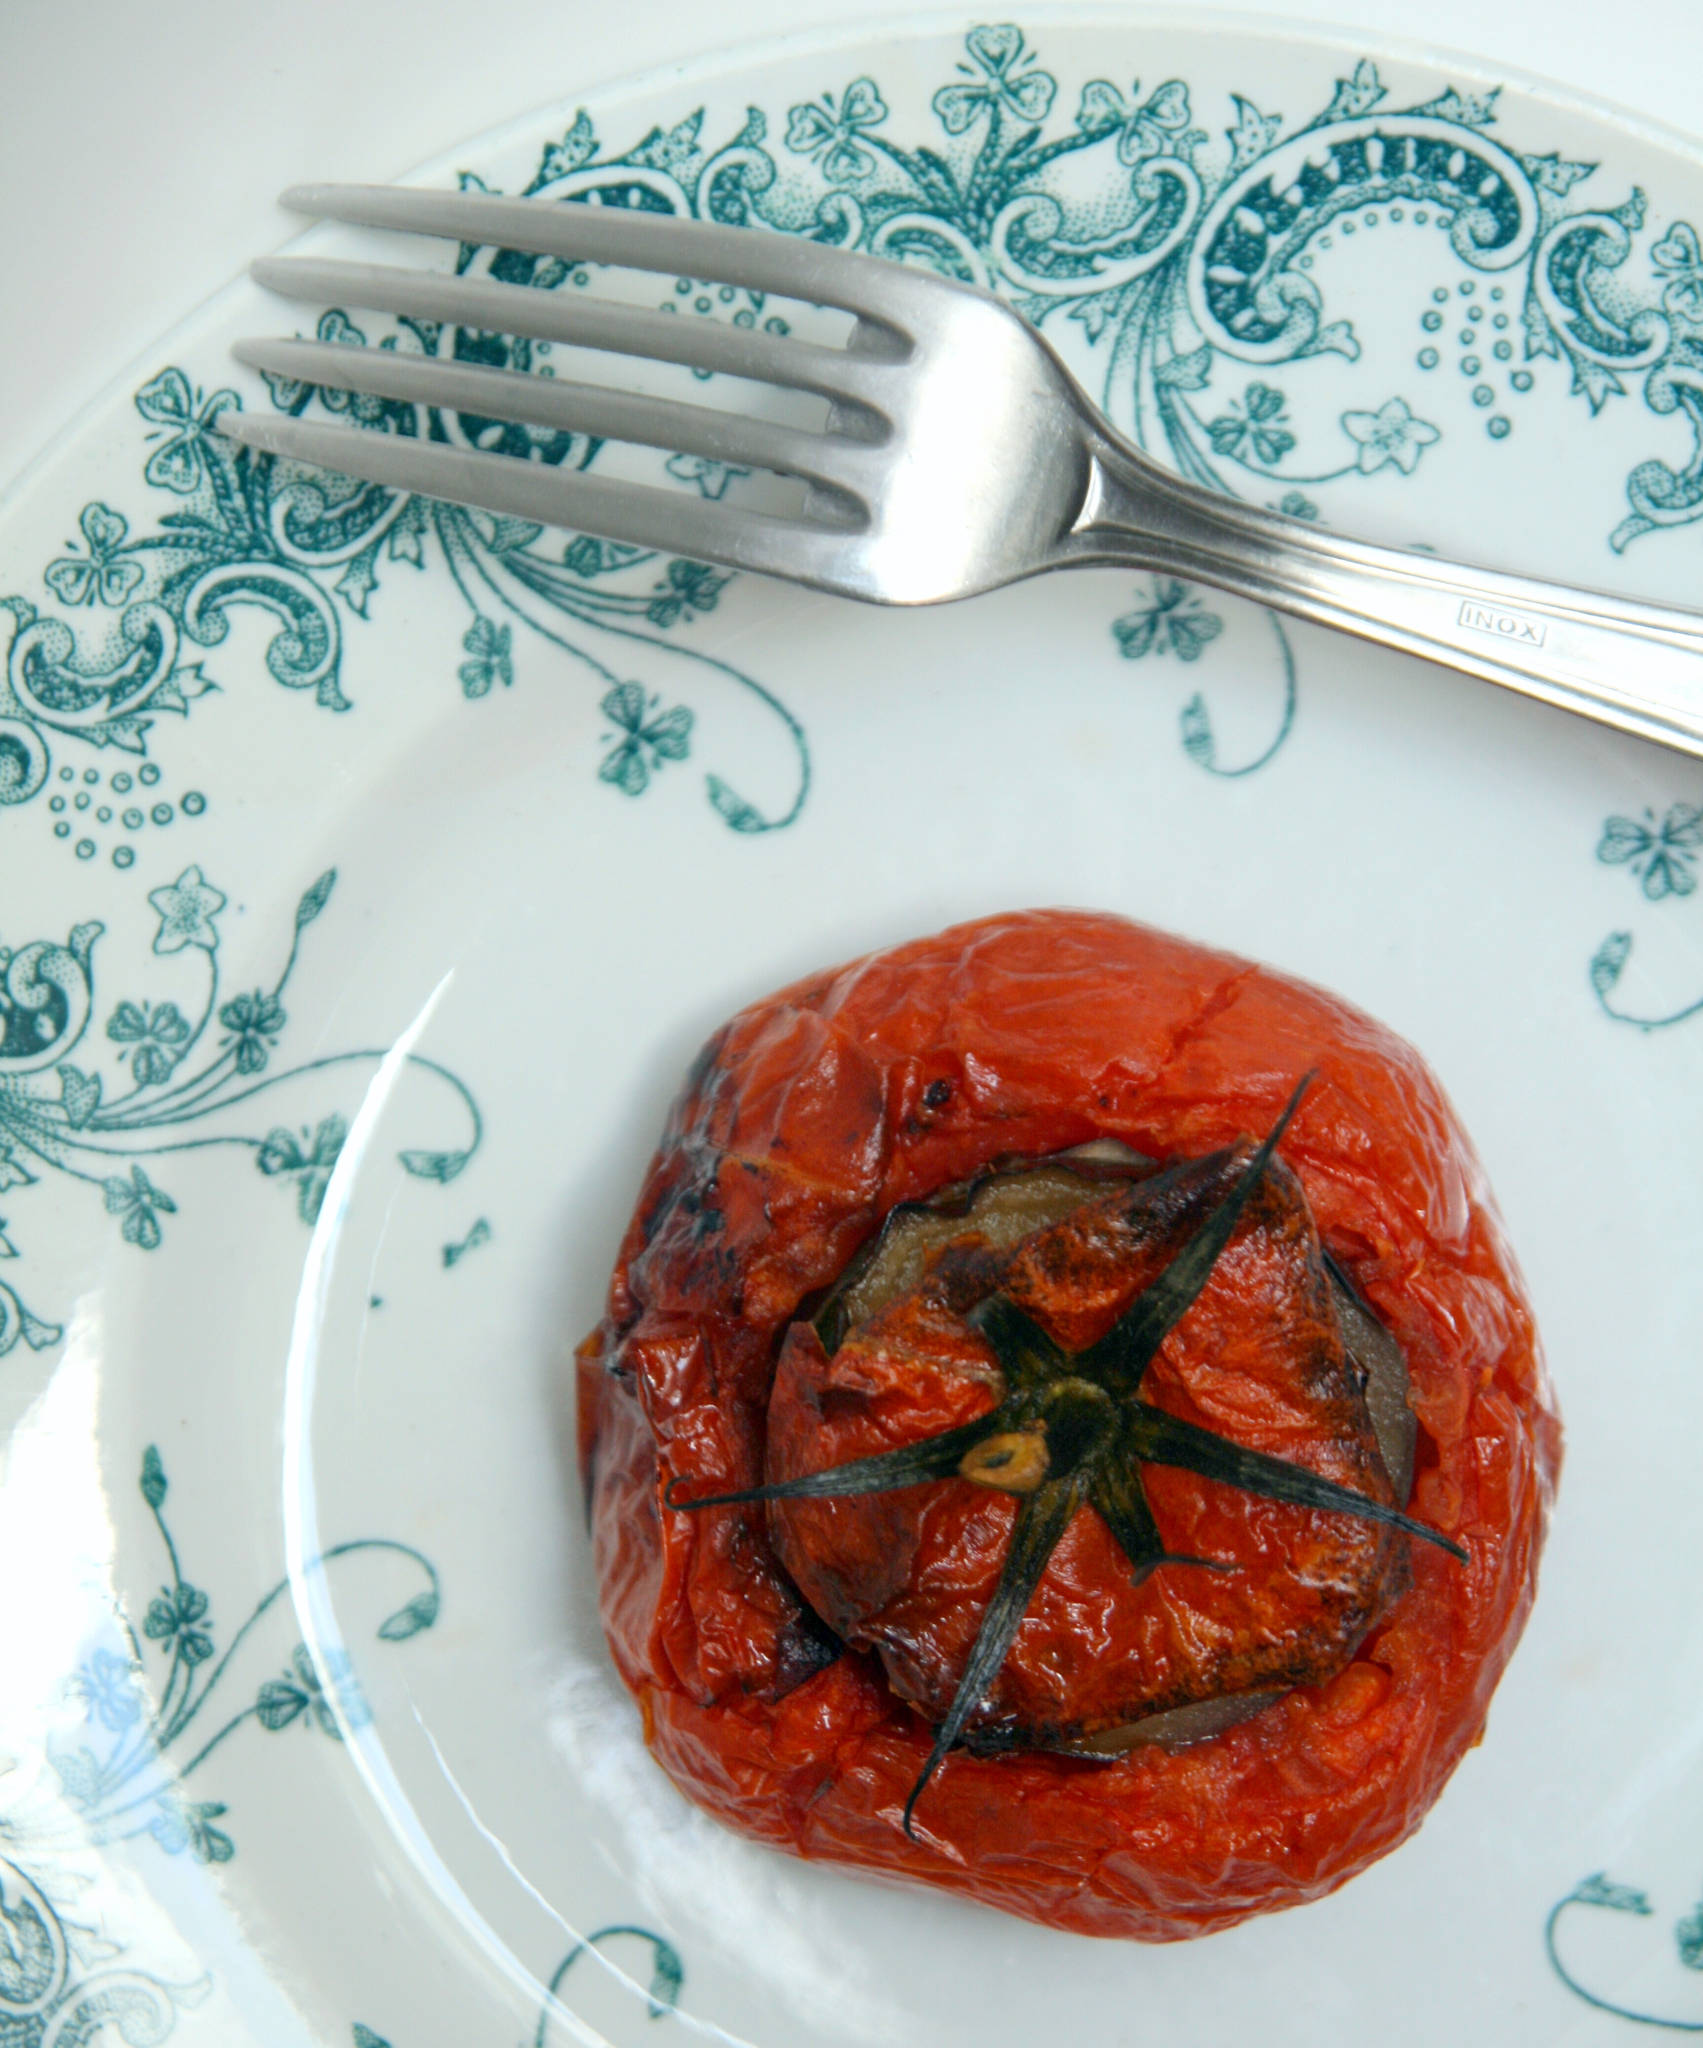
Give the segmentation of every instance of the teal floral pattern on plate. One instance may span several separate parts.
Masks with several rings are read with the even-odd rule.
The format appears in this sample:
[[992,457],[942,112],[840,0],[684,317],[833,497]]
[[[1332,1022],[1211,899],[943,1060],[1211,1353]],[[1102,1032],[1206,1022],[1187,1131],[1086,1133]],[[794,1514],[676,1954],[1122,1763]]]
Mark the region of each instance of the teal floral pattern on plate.
[[[1439,283],[1421,325],[1438,332],[1464,295],[1461,367],[1494,440],[1512,432],[1506,403],[1532,387],[1531,363],[1554,362],[1594,413],[1636,384],[1650,413],[1687,419],[1695,447],[1687,465],[1636,464],[1612,547],[1703,517],[1703,266],[1695,230],[1683,221],[1644,252],[1645,194],[1593,209],[1575,195],[1597,168],[1496,135],[1498,95],[1445,91],[1413,106],[1393,106],[1373,60],[1364,58],[1311,119],[1291,125],[1238,93],[1221,144],[1196,124],[1189,83],[1087,81],[1067,118],[1057,80],[1021,28],[973,27],[954,77],[932,95],[935,137],[899,139],[878,82],[866,76],[788,110],[776,153],[768,116],[753,107],[739,133],[706,143],[704,107],[622,149],[609,149],[585,112],[541,154],[525,195],[773,228],[934,268],[1007,296],[1038,326],[1074,321],[1099,362],[1102,403],[1138,440],[1197,482],[1308,514],[1305,487],[1414,470],[1444,432],[1398,390],[1374,410],[1343,409],[1331,434],[1302,435],[1284,378],[1316,381],[1362,348],[1351,319],[1332,317],[1312,273],[1316,254],[1384,217],[1443,228],[1458,284]],[[785,828],[800,814],[811,778],[804,728],[766,686],[677,635],[715,605],[730,578],[699,565],[308,471],[224,443],[216,424],[239,394],[204,390],[171,365],[138,390],[147,485],[180,502],[134,539],[124,513],[94,501],[43,582],[64,610],[114,612],[116,629],[93,637],[16,595],[0,717],[0,804],[28,801],[45,787],[56,742],[144,753],[161,714],[184,714],[213,684],[200,658],[226,642],[231,607],[257,606],[277,621],[265,662],[273,680],[342,711],[346,620],[367,620],[383,579],[435,551],[468,608],[456,677],[471,701],[514,684],[516,625],[564,650],[593,674],[618,734],[598,773],[615,790],[641,797],[662,763],[688,758],[695,715],[618,672],[616,642],[642,642],[755,696],[783,726],[797,757],[793,800],[770,817],[715,772],[704,789],[725,824],[745,834]],[[577,469],[597,462],[601,444],[585,436],[494,423],[268,376],[273,403],[295,415],[317,406],[376,431],[429,437]],[[399,320],[370,344],[551,374],[548,345]],[[463,247],[457,267],[538,290],[584,289],[589,268],[520,252]],[[682,314],[786,331],[761,294],[703,290],[682,279],[664,302]],[[674,456],[662,466],[676,484],[719,498],[744,479],[726,465]],[[1183,714],[1184,748],[1202,767],[1216,767],[1209,717],[1199,696]],[[316,324],[320,340],[368,345],[368,332],[335,307]],[[1647,255],[1661,289],[1645,302],[1627,284],[1633,251]],[[1222,366],[1258,372],[1215,400]]]
[[[1222,635],[1224,622],[1188,585],[1176,579],[1155,577],[1138,596],[1136,608],[1114,620],[1110,632],[1121,656],[1129,661],[1172,655],[1182,664],[1196,665]],[[1246,777],[1267,765],[1289,737],[1297,710],[1296,670],[1291,638],[1277,614],[1264,614],[1276,642],[1283,680],[1278,727],[1269,743],[1251,759],[1236,766],[1222,765],[1207,699],[1201,691],[1192,693],[1178,716],[1183,749],[1189,758],[1211,775],[1230,778]]]
[[[239,452],[217,429],[232,407],[268,405],[576,470],[615,458],[593,442],[274,380],[236,391],[208,352],[182,346],[128,396],[103,467],[64,500],[0,595],[0,828],[26,856],[64,847],[56,879],[13,884],[0,953],[0,1386],[45,1380],[77,1304],[46,1258],[53,1230],[150,1284],[180,1258],[209,1183],[186,1162],[204,1149],[271,1192],[279,1245],[301,1252],[349,1139],[348,1087],[384,1055],[316,1037],[299,957],[368,902],[357,855],[295,854],[263,969],[230,969],[245,894],[273,900],[284,861],[239,822],[256,777],[218,751],[232,731],[292,718],[304,761],[384,753],[382,673],[418,605],[419,690],[461,734],[487,735],[565,676],[585,694],[562,769],[575,798],[632,843],[661,839],[676,794],[692,834],[741,864],[830,798],[794,704],[803,679],[730,660],[753,588],[706,565],[434,503]],[[1304,94],[1162,54],[1169,30],[1121,29],[1088,64],[1065,62],[1066,27],[981,23],[936,44],[922,85],[866,45],[740,104],[711,80],[640,117],[583,110],[522,147],[477,156],[496,190],[739,224],[918,263],[1003,294],[1062,349],[1122,430],[1188,478],[1300,519],[1342,521],[1461,498],[1457,475],[1514,474],[1540,404],[1613,460],[1570,513],[1603,555],[1660,564],[1703,533],[1703,260],[1695,226],[1546,123],[1545,106],[1447,82],[1392,87],[1373,59],[1318,50]],[[107,1938],[76,1886],[106,1853],[236,1893],[270,1853],[245,1771],[330,1768],[373,1711],[347,1658],[310,1649],[268,1561],[261,1598],[233,1609],[200,1548],[180,1560],[164,1460],[141,1443],[124,1450],[164,1564],[65,1677],[66,1727],[43,1739],[55,1824],[0,1808],[0,2045],[21,2048],[160,2039],[223,1984]],[[1175,695],[1177,740],[1149,750],[1214,827],[1302,774],[1312,745],[1289,628],[1172,576],[1101,584],[1087,610],[1093,717]],[[496,1078],[409,1054],[446,1118],[383,1164],[397,1188],[425,1182],[428,1214],[366,1300],[382,1332],[404,1322],[414,1284],[477,1321],[522,1258],[525,1216],[470,1177]],[[1684,930],[1703,857],[1703,814],[1683,783],[1590,804],[1598,878],[1657,932]],[[599,1896],[585,1941],[532,1946],[528,1967],[564,2007],[602,1962],[627,1968],[637,2030],[678,2010],[685,1965],[646,1897]],[[411,1576],[363,1653],[421,1670],[445,1658],[437,1565],[399,1532],[328,1547],[318,1563],[344,1581],[375,1557]],[[549,348],[326,306],[308,323],[322,339],[553,374]],[[1609,2015],[1689,2032],[1703,2024],[1614,2002],[1582,1962],[1575,1931],[1590,1913],[1653,1921],[1647,1895],[1592,1877],[1550,1912],[1545,1951],[1561,1985]],[[1388,354],[1356,295],[1397,226],[1428,229],[1404,348]],[[406,1986],[379,1973],[335,2011],[340,2045],[418,2048],[425,2035]],[[1632,931],[1616,929],[1590,960],[1589,988],[1605,1016],[1648,1033],[1703,1013],[1631,1000]],[[664,278],[654,291],[676,316],[784,331],[800,317],[758,296]],[[498,248],[461,248],[460,270],[547,292],[597,289],[591,269]],[[733,503],[762,485],[739,466],[657,453],[660,486]],[[1703,1968],[1703,1908],[1663,1934],[1683,1970]],[[1577,970],[1593,924],[1558,967],[1593,1029]],[[1534,1912],[1522,1906],[1524,1954],[1541,1981]],[[564,2032],[545,2006],[532,2048]],[[712,1969],[693,1979],[709,2023]]]
[[[473,703],[515,683],[517,623],[591,670],[612,719],[634,698],[641,707],[600,773],[625,795],[641,795],[661,761],[687,758],[694,714],[683,706],[647,717],[645,689],[612,666],[622,641],[683,658],[691,670],[754,694],[786,731],[796,754],[795,796],[780,816],[768,818],[721,776],[707,776],[708,797],[727,826],[744,834],[782,828],[796,817],[808,790],[809,762],[803,730],[776,697],[733,666],[682,641],[680,633],[714,610],[729,577],[704,566],[584,537],[547,539],[539,526],[348,483],[237,449],[215,431],[219,414],[242,403],[233,390],[205,394],[175,365],[148,381],[133,401],[149,430],[143,482],[180,502],[158,515],[155,531],[133,537],[125,514],[96,501],[78,519],[82,538],[44,570],[43,584],[66,618],[19,594],[0,598],[0,628],[9,638],[0,688],[0,807],[31,802],[48,788],[56,747],[105,749],[145,758],[161,716],[183,716],[216,684],[201,657],[228,641],[232,608],[256,608],[276,623],[264,660],[271,680],[336,713],[353,708],[343,685],[346,620],[367,621],[383,571],[425,568],[428,542],[434,544],[470,615],[450,671]],[[412,409],[271,381],[278,404],[297,413],[315,400],[381,431],[439,431],[441,416],[420,425]],[[586,437],[547,435],[525,450],[538,460],[584,467],[598,450]],[[330,311],[318,323],[319,336],[355,346],[366,338],[343,312]],[[119,822],[133,836],[161,809],[126,804]],[[700,467],[690,481],[714,496],[729,480]],[[136,859],[134,837],[120,838],[111,857],[121,867]],[[125,768],[111,777],[113,794],[128,795],[136,778]],[[441,337],[410,327],[412,346],[436,346]],[[60,817],[54,833],[69,840],[76,821]],[[97,842],[83,836],[75,850],[92,858]],[[100,823],[111,824],[120,807],[106,803]]]
[[[218,1867],[238,1854],[225,1801],[193,1798],[183,1788],[230,1739],[250,1724],[272,1736],[294,1727],[336,1742],[372,1718],[346,1653],[317,1659],[298,1642],[280,1674],[266,1677],[242,1704],[224,1696],[233,1659],[290,1590],[286,1579],[274,1585],[225,1639],[206,1592],[186,1577],[165,1511],[170,1485],[160,1452],[150,1444],[141,1461],[137,1487],[156,1527],[169,1575],[136,1627],[122,1612],[115,1615],[114,1645],[96,1645],[67,1684],[67,1697],[84,1711],[84,1736],[49,1743],[45,1757],[59,1785],[58,1824],[0,1809],[0,2039],[9,2048],[80,2048],[111,2026],[127,2043],[159,2043],[174,2032],[179,2014],[205,2002],[213,1980],[173,1981],[124,1961],[125,1948],[55,1904],[59,1888],[80,1889],[75,1860],[87,1849],[150,1839],[164,1854]],[[643,1926],[616,1923],[596,1930],[570,1948],[549,1978],[533,2041],[547,2048],[554,2001],[575,1962],[624,1939],[640,1943],[649,1969],[645,2008],[653,2019],[666,2017],[678,2007],[685,1968],[673,1943]],[[442,1599],[439,1572],[415,1547],[385,1538],[358,1538],[333,1545],[315,1563],[322,1572],[361,1554],[389,1553],[418,1567],[420,1588],[376,1626],[376,1640],[396,1646],[436,1626]],[[384,2037],[359,2022],[351,2029],[354,2048],[390,2048]]]
[[[1443,228],[1459,283],[1439,283],[1421,326],[1435,332],[1464,295],[1461,367],[1493,441],[1512,432],[1503,404],[1532,388],[1533,371],[1503,364],[1554,359],[1595,412],[1639,378],[1647,408],[1691,421],[1695,457],[1682,471],[1649,460],[1634,468],[1612,546],[1703,516],[1703,282],[1693,233],[1682,223],[1651,254],[1664,279],[1660,305],[1628,304],[1623,272],[1647,211],[1639,191],[1607,211],[1583,210],[1571,196],[1596,168],[1495,138],[1497,95],[1446,91],[1412,107],[1390,107],[1375,63],[1363,59],[1316,116],[1292,126],[1236,95],[1226,156],[1194,122],[1189,84],[1172,78],[1149,92],[1091,79],[1066,122],[1056,80],[1019,27],[972,28],[954,79],[932,96],[939,138],[898,140],[879,83],[866,76],[789,110],[778,159],[760,110],[717,148],[704,145],[702,108],[625,152],[607,153],[585,114],[542,155],[527,196],[629,206],[785,231],[934,268],[1007,296],[1038,326],[1073,320],[1101,363],[1101,402],[1143,444],[1200,484],[1247,496],[1277,486],[1279,510],[1316,518],[1308,488],[1390,472],[1409,478],[1444,431],[1397,391],[1374,410],[1340,410],[1333,440],[1303,437],[1276,372],[1314,383],[1362,347],[1351,320],[1331,318],[1311,273],[1316,253],[1387,215]],[[611,680],[604,713],[625,730],[599,773],[638,796],[662,760],[685,757],[692,713],[671,709],[672,729],[645,726],[641,685]],[[1278,627],[1286,690],[1275,736],[1253,761],[1221,768],[1205,696],[1193,695],[1180,716],[1184,751],[1208,772],[1245,776],[1272,759],[1294,724],[1292,649]],[[508,251],[462,251],[462,266],[542,289],[583,289],[588,269]],[[432,333],[402,322],[379,345],[416,347],[538,370],[537,345]],[[737,479],[725,466],[670,457],[667,473],[718,497]],[[711,801],[738,830],[768,830],[770,822],[712,776]],[[275,402],[299,413],[314,401],[345,413],[349,396],[271,380]],[[408,408],[369,399],[364,423],[383,431],[427,431]],[[568,460],[571,438],[511,430],[535,459]],[[724,310],[684,279],[665,303],[701,317]],[[1213,405],[1206,402],[1225,365],[1261,371]],[[764,316],[761,296],[720,292],[742,325]],[[320,321],[321,336],[365,340],[335,308]],[[580,540],[563,557],[588,567],[601,544]],[[711,572],[671,562],[668,580]],[[809,775],[800,732],[800,804]]]
[[[1661,904],[1691,897],[1698,887],[1697,864],[1703,852],[1703,806],[1676,800],[1660,815],[1648,806],[1638,818],[1614,814],[1605,821],[1595,854],[1601,864],[1625,868],[1650,904]],[[1606,1016],[1649,1032],[1681,1023],[1703,1014],[1703,995],[1664,1014],[1644,1014],[1619,1007],[1616,990],[1634,949],[1634,934],[1619,928],[1606,937],[1590,961],[1589,979],[1599,1005]]]
[[[1656,1912],[1646,1892],[1612,1881],[1601,1871],[1586,1878],[1553,1907],[1546,1920],[1544,1934],[1546,1951],[1553,1970],[1569,1991],[1599,2011],[1655,2029],[1687,2033],[1703,2033],[1703,2017],[1671,2016],[1627,2006],[1591,1988],[1573,1969],[1564,1956],[1564,1926],[1576,1909],[1590,1909],[1648,1919]],[[1703,1902],[1673,1922],[1671,1933],[1678,1962],[1687,1970],[1703,1972]]]
[[[165,1511],[169,1483],[158,1449],[149,1445],[142,1458],[138,1485],[158,1534],[169,1574],[136,1626],[120,1615],[121,1648],[97,1647],[72,1680],[72,1692],[86,1707],[86,1737],[75,1745],[51,1743],[47,1756],[78,1827],[61,1848],[151,1838],[168,1856],[189,1853],[197,1863],[227,1863],[237,1851],[223,1801],[191,1799],[183,1789],[231,1737],[251,1723],[272,1735],[296,1725],[341,1742],[344,1727],[361,1728],[371,1717],[345,1653],[331,1652],[322,1671],[303,1643],[240,1706],[227,1697],[226,1674],[254,1630],[289,1594],[289,1580],[281,1578],[227,1637],[206,1591],[185,1577]],[[421,1586],[376,1627],[378,1641],[404,1643],[434,1626],[442,1606],[439,1574],[418,1549],[389,1539],[363,1538],[336,1544],[317,1561],[320,1571],[356,1554],[386,1552],[417,1566]]]
[[158,2043],[174,2032],[179,2013],[202,2004],[211,1989],[211,1981],[171,1982],[126,1962],[124,1948],[80,1920],[70,1902],[55,1895],[51,1878],[36,1875],[10,1856],[0,1852],[0,2030],[8,2048],[79,2048],[112,2030],[128,2044]]
[[[107,1641],[94,1645],[65,1686],[67,1703],[82,1708],[84,1728],[77,1739],[48,1738],[44,1758],[58,1784],[58,1799],[46,1810],[0,1806],[0,2040],[9,2048],[79,2048],[112,2032],[137,2048],[167,2039],[181,2012],[202,2004],[213,1986],[210,1976],[179,1983],[125,1961],[125,1948],[74,1912],[69,1902],[87,1883],[78,1866],[91,1850],[150,1840],[164,1853],[213,1867],[231,1862],[238,1850],[225,1802],[184,1789],[230,1739],[250,1724],[273,1736],[295,1725],[337,1742],[369,1714],[348,1660],[335,1658],[323,1672],[304,1646],[297,1644],[281,1674],[267,1677],[239,1705],[231,1681],[232,1665],[267,1616],[287,1602],[288,1580],[277,1582],[227,1635],[206,1591],[186,1577],[165,1508],[171,1486],[160,1453],[151,1444],[141,1458],[137,1485],[159,1538],[168,1576],[139,1620],[115,1611]],[[334,1545],[315,1562],[321,1572],[357,1555],[390,1554],[416,1568],[418,1588],[377,1626],[378,1641],[401,1645],[435,1626],[441,1608],[437,1569],[413,1546],[383,1538],[359,1538]]]
[[[684,1977],[684,1966],[674,1945],[648,1929],[637,1925],[613,1925],[598,1929],[576,1944],[559,1963],[546,1986],[547,1998],[554,2001],[574,1964],[586,1955],[600,1952],[606,1943],[627,1937],[648,1948],[649,1975],[645,2005],[650,2019],[665,2019],[677,2010]],[[391,2048],[391,2042],[359,2022],[353,2027],[353,2048]],[[528,2048],[550,2048],[552,2008],[546,2003]]]
[[[159,1161],[213,1147],[246,1150],[260,1173],[292,1192],[301,1223],[313,1225],[349,1127],[341,1114],[330,1111],[309,1128],[229,1128],[231,1117],[287,1081],[378,1065],[382,1048],[325,1055],[269,1072],[289,1024],[284,999],[306,931],[330,904],[337,872],[327,869],[298,899],[283,963],[271,985],[227,995],[221,973],[219,919],[229,900],[193,863],[144,897],[157,922],[150,951],[155,959],[198,958],[197,989],[187,1009],[148,990],[120,998],[97,1034],[95,947],[105,928],[97,919],[75,925],[63,944],[43,938],[0,951],[0,1189],[10,1204],[43,1178],[55,1175],[98,1191],[125,1244],[147,1253],[158,1250],[178,1206]],[[457,1178],[477,1151],[483,1126],[466,1084],[435,1061],[411,1054],[411,1063],[440,1082],[456,1104],[463,1129],[447,1148],[407,1147],[398,1157],[406,1173],[441,1185]],[[31,1310],[10,1277],[0,1281],[0,1358],[21,1342],[37,1351],[58,1341],[62,1326]],[[21,1243],[0,1219],[0,1260],[22,1262]]]
[[446,1269],[453,1269],[466,1256],[490,1241],[492,1230],[489,1220],[481,1216],[474,1221],[460,1241],[446,1244],[442,1247],[442,1263]]
[[[883,134],[889,116],[875,80],[857,79],[837,99],[791,108],[785,147],[816,165],[824,188],[813,195],[776,176],[754,118],[742,139],[747,155],[695,202],[715,219],[761,219],[841,245],[922,262],[1010,297],[1037,324],[1074,320],[1101,357],[1105,408],[1189,477],[1227,492],[1413,470],[1442,432],[1399,391],[1374,410],[1341,411],[1334,440],[1304,441],[1274,374],[1329,378],[1329,357],[1357,359],[1361,345],[1351,320],[1331,318],[1312,272],[1316,252],[1388,215],[1443,228],[1465,299],[1491,278],[1486,298],[1508,312],[1464,311],[1492,363],[1554,359],[1595,412],[1637,380],[1654,414],[1684,413],[1697,437],[1694,460],[1683,472],[1646,462],[1627,481],[1630,515],[1614,532],[1613,545],[1703,516],[1703,278],[1695,234],[1682,223],[1651,254],[1665,280],[1657,302],[1629,303],[1625,268],[1648,208],[1641,191],[1603,212],[1581,206],[1572,194],[1598,168],[1496,136],[1498,93],[1464,95],[1451,88],[1411,107],[1391,106],[1375,62],[1364,58],[1312,118],[1290,124],[1236,94],[1224,148],[1198,125],[1188,82],[1171,78],[1150,91],[1092,79],[1067,120],[1057,80],[1017,26],[972,29],[959,74],[932,98],[945,147]],[[1475,406],[1530,389],[1531,375],[1473,362]],[[1202,405],[1224,364],[1256,369],[1241,391]],[[1500,412],[1484,424],[1494,440],[1511,430]]]

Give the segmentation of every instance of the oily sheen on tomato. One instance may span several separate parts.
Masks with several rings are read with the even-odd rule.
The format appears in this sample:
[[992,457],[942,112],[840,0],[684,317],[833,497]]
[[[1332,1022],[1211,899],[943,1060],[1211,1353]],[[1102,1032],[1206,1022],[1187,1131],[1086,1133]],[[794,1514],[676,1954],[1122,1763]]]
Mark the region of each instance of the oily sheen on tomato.
[[1473,1740],[1529,1608],[1560,1441],[1529,1310],[1472,1152],[1437,1085],[1410,1047],[1340,1000],[1269,971],[1104,914],[1030,911],[967,925],[812,978],[743,1011],[707,1044],[676,1103],[619,1253],[605,1318],[579,1350],[579,1423],[604,1627],[659,1764],[726,1823],[781,1849],[933,1884],[1062,1928],[1150,1940],[1196,1934],[1331,1890],[1416,1827]]

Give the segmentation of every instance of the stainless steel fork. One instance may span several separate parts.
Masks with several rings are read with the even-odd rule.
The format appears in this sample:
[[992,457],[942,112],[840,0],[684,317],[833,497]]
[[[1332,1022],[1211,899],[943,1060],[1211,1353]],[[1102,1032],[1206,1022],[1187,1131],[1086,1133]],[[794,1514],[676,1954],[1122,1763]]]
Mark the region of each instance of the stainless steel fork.
[[284,205],[317,218],[696,279],[841,310],[855,319],[843,346],[658,312],[588,295],[394,267],[288,256],[255,263],[256,281],[290,298],[660,360],[815,394],[830,404],[825,428],[813,432],[702,405],[396,351],[287,339],[239,343],[240,360],[281,377],[477,417],[592,435],[775,472],[808,486],[791,516],[410,436],[228,410],[219,428],[250,446],[385,485],[779,577],[866,601],[919,605],[972,595],[1045,570],[1083,564],[1118,564],[1189,578],[1474,675],[1703,757],[1703,616],[1357,541],[1201,490],[1163,469],[1117,435],[1037,332],[995,297],[916,269],[772,232],[716,226],[619,208],[380,187],[305,186],[284,194]]

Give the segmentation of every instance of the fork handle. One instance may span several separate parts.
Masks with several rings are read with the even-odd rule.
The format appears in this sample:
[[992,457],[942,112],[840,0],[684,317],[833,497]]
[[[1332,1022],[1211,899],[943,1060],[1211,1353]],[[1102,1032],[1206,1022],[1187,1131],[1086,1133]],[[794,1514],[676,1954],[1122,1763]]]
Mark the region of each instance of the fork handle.
[[1096,422],[1090,437],[1087,498],[1065,547],[1069,561],[1127,565],[1185,577],[1485,679],[1638,736],[1703,757],[1703,617],[1694,612],[1462,565],[1415,552],[1368,544],[1217,495],[1175,477]]

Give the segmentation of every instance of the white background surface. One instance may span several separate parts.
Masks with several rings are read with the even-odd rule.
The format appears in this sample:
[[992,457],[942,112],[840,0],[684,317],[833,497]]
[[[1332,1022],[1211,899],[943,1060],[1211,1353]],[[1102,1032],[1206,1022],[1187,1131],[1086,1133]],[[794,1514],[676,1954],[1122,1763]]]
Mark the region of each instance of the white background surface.
[[[273,195],[297,178],[383,180],[510,117],[600,83],[761,37],[919,13],[901,0],[278,0],[0,0],[0,354],[6,393],[0,413],[0,488],[49,442],[75,411],[188,310],[292,230]],[[1703,9],[1690,0],[1345,0],[1316,18],[1361,35],[1370,51],[1396,37],[1450,47],[1599,94],[1696,136],[1703,128]],[[976,18],[1040,21],[1045,9],[991,0]],[[1250,17],[1280,20],[1298,11],[1281,0],[1246,0]]]

